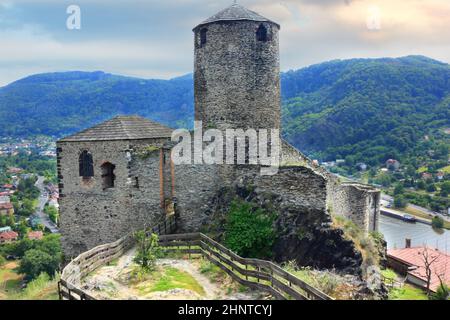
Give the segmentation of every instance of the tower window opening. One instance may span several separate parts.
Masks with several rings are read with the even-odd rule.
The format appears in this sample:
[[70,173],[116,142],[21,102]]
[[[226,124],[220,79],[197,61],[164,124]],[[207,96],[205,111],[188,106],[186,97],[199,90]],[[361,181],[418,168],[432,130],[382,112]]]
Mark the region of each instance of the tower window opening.
[[111,164],[110,162],[106,162],[101,166],[102,174],[103,185],[103,189],[113,188],[114,187],[115,175],[114,176],[115,165]]
[[268,32],[267,28],[262,24],[261,23],[257,30],[256,35],[258,41],[266,42],[269,41]]
[[139,178],[137,177],[135,177],[135,183],[134,187],[138,189],[139,189]]
[[205,28],[203,29],[201,29],[200,34],[200,47],[203,47],[207,42],[207,31],[209,31]]
[[79,176],[83,177],[84,178],[89,178],[94,176],[93,159],[92,154],[90,153],[86,150],[85,150],[80,154],[79,159]]

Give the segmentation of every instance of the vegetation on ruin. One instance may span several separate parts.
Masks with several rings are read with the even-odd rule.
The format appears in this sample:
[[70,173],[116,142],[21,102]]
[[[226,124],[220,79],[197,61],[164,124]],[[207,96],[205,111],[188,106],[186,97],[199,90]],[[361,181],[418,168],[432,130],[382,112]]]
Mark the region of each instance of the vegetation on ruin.
[[147,146],[141,149],[135,153],[138,158],[142,159],[146,159],[150,157],[151,155],[155,154],[156,151],[160,150],[160,148],[156,146],[150,145],[151,146]]
[[236,199],[231,204],[229,212],[226,219],[224,238],[224,244],[234,252],[241,256],[249,258],[268,258],[272,256],[273,252],[272,248],[276,238],[276,233],[273,225],[276,215],[262,209],[251,203]]
[[346,279],[333,270],[326,270],[322,271],[316,270],[310,267],[298,267],[295,261],[289,261],[283,265],[283,269],[291,273],[311,286],[338,300],[349,300],[354,298],[354,294],[357,289],[356,286],[351,283]]
[[358,227],[355,223],[346,218],[342,216],[336,215],[332,216],[333,223],[333,227],[343,230],[345,237],[350,240],[355,244],[356,249],[360,251],[362,255],[363,259],[363,263],[362,268],[364,273],[368,266],[379,266],[380,260],[380,251],[382,245],[383,239],[383,235],[378,232],[372,232],[366,235],[362,229]]

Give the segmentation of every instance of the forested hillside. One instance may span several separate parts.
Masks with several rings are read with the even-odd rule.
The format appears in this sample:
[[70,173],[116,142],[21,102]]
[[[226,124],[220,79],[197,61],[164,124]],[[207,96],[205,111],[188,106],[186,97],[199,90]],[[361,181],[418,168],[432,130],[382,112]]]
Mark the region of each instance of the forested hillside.
[[[283,120],[285,138],[305,152],[321,160],[332,160],[345,157],[349,163],[364,161],[371,165],[377,165],[389,158],[399,158],[413,151],[426,134],[436,136],[439,141],[449,139],[441,130],[450,127],[450,65],[420,56],[410,56],[396,59],[365,59],[337,60],[282,74]],[[100,72],[67,72],[30,76],[0,89],[0,136],[26,136],[40,134],[59,136],[71,133],[118,114],[138,114],[174,127],[191,127],[193,118],[193,90],[192,75],[169,80],[147,80],[113,75]]]

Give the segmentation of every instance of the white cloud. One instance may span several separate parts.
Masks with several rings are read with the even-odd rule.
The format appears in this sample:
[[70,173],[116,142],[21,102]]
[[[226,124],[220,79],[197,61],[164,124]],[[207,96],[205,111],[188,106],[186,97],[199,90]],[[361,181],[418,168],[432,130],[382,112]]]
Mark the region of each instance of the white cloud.
[[[125,0],[110,1],[102,0],[82,0],[63,2],[59,0],[26,0],[0,1],[0,85],[37,72],[58,71],[79,69],[84,70],[103,70],[109,72],[146,77],[166,78],[193,71],[193,36],[191,30],[195,25],[230,4],[229,0]],[[278,3],[271,0],[240,0],[239,2],[281,24],[281,62],[283,71],[337,58],[396,56],[421,53],[450,63],[450,0],[355,0],[351,1],[337,0],[282,0]],[[68,31],[65,26],[66,20],[66,7],[71,3],[80,5],[82,12],[82,31]]]

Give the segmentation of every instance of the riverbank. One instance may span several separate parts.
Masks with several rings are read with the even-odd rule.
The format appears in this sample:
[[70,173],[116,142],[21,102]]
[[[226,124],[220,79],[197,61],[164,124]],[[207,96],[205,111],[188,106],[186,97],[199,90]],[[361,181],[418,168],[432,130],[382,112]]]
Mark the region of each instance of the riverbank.
[[419,223],[411,223],[405,222],[399,219],[390,217],[385,215],[381,215],[379,223],[379,231],[383,234],[389,249],[402,248],[405,246],[405,239],[411,239],[412,246],[419,246],[428,245],[439,249],[444,252],[449,252],[450,248],[450,231],[444,230],[436,230],[427,224]]

